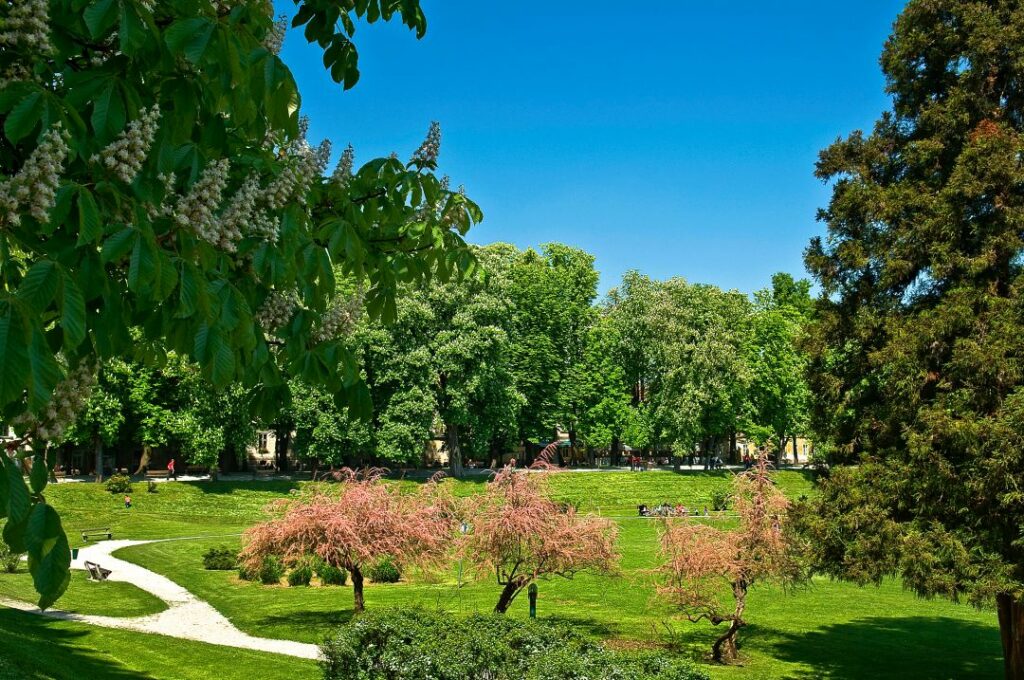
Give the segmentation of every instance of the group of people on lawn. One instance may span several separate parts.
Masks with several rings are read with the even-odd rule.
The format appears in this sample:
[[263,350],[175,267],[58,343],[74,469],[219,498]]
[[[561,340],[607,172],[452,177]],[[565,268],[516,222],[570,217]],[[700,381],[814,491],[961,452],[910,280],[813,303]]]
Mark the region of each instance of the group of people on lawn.
[[705,505],[702,513],[698,508],[694,508],[692,512],[685,506],[681,504],[672,505],[672,504],[665,502],[651,509],[644,504],[638,505],[638,512],[640,517],[652,517],[656,516],[665,517],[709,517],[708,507]]

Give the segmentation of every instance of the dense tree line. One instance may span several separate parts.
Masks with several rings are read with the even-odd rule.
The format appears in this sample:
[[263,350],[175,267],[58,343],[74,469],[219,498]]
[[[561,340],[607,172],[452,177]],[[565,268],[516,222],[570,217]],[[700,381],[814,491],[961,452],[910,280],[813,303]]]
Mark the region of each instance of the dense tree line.
[[476,249],[481,275],[406,287],[397,300],[397,324],[362,319],[348,340],[371,394],[371,418],[357,421],[335,407],[330,394],[295,379],[291,383],[292,403],[277,429],[294,430],[297,455],[328,465],[353,464],[417,465],[434,436],[449,454],[452,470],[458,475],[465,458],[491,463],[522,445],[530,456],[562,430],[572,445],[560,451],[561,461],[593,464],[597,450],[619,458],[624,446],[676,456],[715,449],[740,431],[781,451],[787,441],[807,428],[808,390],[804,375],[806,360],[796,344],[811,313],[810,284],[781,273],[753,297],[675,278],[659,282],[632,271],[603,300],[598,300],[598,277],[591,254],[562,244],[547,244],[536,250],[497,244]]

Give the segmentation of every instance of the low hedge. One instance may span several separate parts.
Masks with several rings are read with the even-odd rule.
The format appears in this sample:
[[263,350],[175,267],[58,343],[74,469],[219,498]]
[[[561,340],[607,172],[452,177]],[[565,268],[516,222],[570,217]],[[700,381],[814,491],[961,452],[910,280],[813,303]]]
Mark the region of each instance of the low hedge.
[[628,654],[611,651],[564,625],[514,620],[501,615],[476,615],[466,618],[418,609],[393,609],[366,612],[346,625],[321,646],[323,677],[327,680],[461,680],[467,678],[486,678],[493,680],[707,680],[708,676],[688,662],[661,654]]

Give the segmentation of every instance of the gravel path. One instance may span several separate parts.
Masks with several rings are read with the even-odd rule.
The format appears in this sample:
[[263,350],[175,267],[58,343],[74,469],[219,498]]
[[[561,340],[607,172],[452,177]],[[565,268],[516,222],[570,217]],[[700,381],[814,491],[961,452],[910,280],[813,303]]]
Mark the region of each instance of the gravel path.
[[58,610],[39,611],[33,604],[0,598],[0,604],[21,610],[61,619],[82,622],[105,627],[159,634],[213,644],[281,654],[308,659],[318,659],[319,651],[316,645],[291,641],[253,637],[240,631],[230,621],[211,606],[168,578],[142,567],[115,557],[110,553],[125,547],[158,541],[110,540],[80,548],[79,559],[72,561],[71,569],[85,569],[84,562],[88,560],[113,571],[108,580],[127,582],[156,596],[167,604],[168,609],[157,614],[140,617],[115,617],[77,614]]

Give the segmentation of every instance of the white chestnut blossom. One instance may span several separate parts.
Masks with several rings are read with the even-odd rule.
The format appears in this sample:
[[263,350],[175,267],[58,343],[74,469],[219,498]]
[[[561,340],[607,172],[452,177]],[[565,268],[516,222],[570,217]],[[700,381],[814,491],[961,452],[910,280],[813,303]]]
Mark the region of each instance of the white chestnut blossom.
[[222,223],[215,218],[215,213],[221,202],[223,192],[227,185],[229,162],[224,158],[209,164],[185,196],[181,197],[173,211],[173,217],[180,228],[192,228],[199,237],[214,245],[230,251],[235,249],[234,240],[222,230]]
[[222,214],[220,220],[221,231],[235,242],[241,238],[243,226],[252,221],[256,208],[256,203],[260,196],[260,188],[259,177],[255,173],[250,175],[235,194]]
[[291,319],[297,305],[296,295],[294,291],[285,292],[274,290],[268,296],[255,314],[255,320],[264,330],[271,331],[287,324]]
[[360,294],[346,300],[336,299],[321,318],[318,327],[313,331],[312,336],[315,342],[319,343],[328,341],[344,335],[348,335],[354,328],[361,312],[363,299]]
[[53,48],[50,38],[49,19],[49,0],[7,0],[5,4],[9,9],[7,15],[0,24],[0,46],[10,48],[12,52],[20,51],[50,53]]
[[12,422],[16,429],[46,441],[60,441],[67,430],[75,421],[90,397],[96,382],[95,366],[83,364],[68,374],[66,378],[55,386],[50,401],[40,414],[33,414],[26,412]]
[[248,230],[250,235],[267,240],[272,243],[276,242],[279,235],[279,218],[275,215],[261,211],[256,213],[252,220],[248,223]]
[[268,51],[275,55],[279,53],[284,41],[288,24],[286,15],[280,15],[278,19],[265,36],[263,44]]
[[130,123],[128,128],[98,154],[93,156],[93,162],[98,162],[114,172],[117,177],[127,184],[132,183],[144,164],[157,132],[160,115],[159,105],[155,104],[149,109],[143,110],[140,117]]
[[347,186],[353,176],[354,164],[354,149],[350,143],[343,152],[335,169],[332,175],[332,181],[343,188]]
[[289,159],[282,173],[271,182],[266,191],[268,209],[274,211],[284,208],[292,198],[300,204],[305,204],[306,194],[313,181],[322,176],[330,156],[330,141],[324,140],[315,150],[303,142],[296,144],[297,150]]
[[436,166],[441,144],[441,131],[440,124],[436,121],[431,123],[428,133],[424,141],[412,156],[411,163],[420,167],[434,168]]
[[19,209],[24,208],[40,223],[46,223],[49,218],[49,212],[54,206],[61,173],[69,151],[68,143],[70,135],[59,122],[44,134],[39,144],[16,175],[6,180],[0,180],[0,222],[5,220],[13,224],[20,224]]

